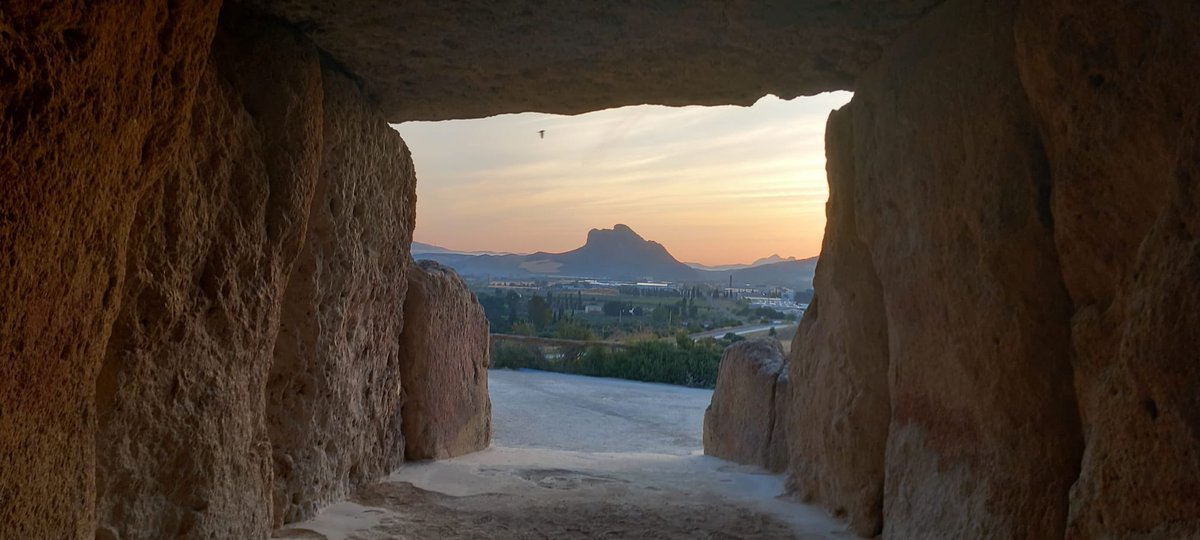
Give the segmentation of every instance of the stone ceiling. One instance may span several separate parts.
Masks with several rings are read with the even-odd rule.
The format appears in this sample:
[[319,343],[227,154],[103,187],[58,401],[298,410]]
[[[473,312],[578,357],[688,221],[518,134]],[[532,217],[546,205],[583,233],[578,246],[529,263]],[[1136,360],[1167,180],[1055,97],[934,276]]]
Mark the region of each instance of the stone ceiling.
[[527,111],[573,114],[617,106],[648,103],[671,105],[751,104],[767,93],[787,98],[852,87],[855,77],[878,58],[883,47],[940,0],[793,0],[737,1],[695,0],[603,1],[536,0],[483,2],[354,0],[331,2],[312,0],[243,0],[303,31],[342,67],[357,76],[391,121],[468,118]]

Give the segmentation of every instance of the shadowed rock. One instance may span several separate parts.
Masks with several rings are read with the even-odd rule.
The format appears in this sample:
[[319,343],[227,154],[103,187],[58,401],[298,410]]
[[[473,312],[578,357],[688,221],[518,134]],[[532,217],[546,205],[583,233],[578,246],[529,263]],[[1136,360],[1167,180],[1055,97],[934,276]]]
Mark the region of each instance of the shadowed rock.
[[[170,533],[184,536],[261,537],[270,531],[271,447],[263,417],[264,388],[278,326],[283,290],[302,239],[319,164],[321,85],[316,50],[277,27],[257,27],[248,31],[222,29],[191,109],[184,112],[192,135],[178,149],[164,178],[143,196],[130,238],[122,303],[95,388],[97,405],[97,510],[100,530],[122,538],[152,538]],[[263,132],[286,133],[287,137],[263,138]]]
[[831,114],[826,129],[827,170],[830,194],[827,204],[826,231],[813,285],[820,293],[807,308],[793,341],[790,362],[792,414],[787,417],[791,459],[789,485],[803,500],[821,505],[848,521],[855,532],[872,537],[882,528],[885,450],[890,420],[888,381],[888,339],[882,286],[876,275],[867,246],[859,237],[856,226],[855,164],[853,122],[854,104]]
[[1051,205],[1054,217],[1054,232],[1064,281],[1074,307],[1070,320],[1075,384],[1085,445],[1078,477],[1071,491],[1068,538],[1192,538],[1200,536],[1200,379],[1200,235],[1200,113],[1195,66],[1200,65],[1200,4],[1186,0],[1100,4],[1062,0],[1024,3],[1015,30],[1021,79],[1039,122],[1052,177]]
[[401,374],[406,386],[403,410],[406,458],[411,460],[447,458],[487,448],[491,434],[491,406],[487,388],[487,371],[490,363],[488,325],[482,307],[460,277],[451,269],[432,261],[419,261],[408,270],[409,291],[404,306],[407,324],[401,339],[402,349]]
[[739,342],[728,347],[723,354],[711,403],[705,413],[704,421],[703,444],[705,454],[745,464],[758,465],[775,472],[785,470],[787,453],[784,422],[777,418],[779,411],[788,409],[786,405],[778,405],[777,400],[786,400],[786,392],[777,391],[780,386],[786,387],[786,382],[779,382],[788,369],[781,344],[775,338],[762,338]]
[[398,134],[387,125],[353,82],[340,72],[324,69],[321,73],[324,98],[321,122],[320,176],[316,184],[305,243],[289,281],[282,305],[281,323],[266,391],[266,412],[274,465],[273,520],[276,525],[311,517],[325,504],[345,496],[352,489],[389,473],[402,463],[404,442],[401,430],[401,383],[399,335],[403,329],[408,251],[415,220],[415,175],[410,153]]
[[[158,195],[168,175],[188,164],[178,153],[193,134],[187,120],[206,72],[220,5],[204,2],[5,2],[0,8],[0,538],[84,538],[93,536],[96,522],[96,381],[124,295],[127,252],[139,249],[128,240],[143,198]],[[182,241],[187,233],[172,230],[166,237]]]
[[[1062,536],[1066,521],[1068,492],[1075,478],[1082,446],[1070,361],[1069,299],[1063,284],[1048,205],[1051,179],[1030,104],[1020,84],[1014,58],[1013,21],[1017,6],[1015,1],[950,0],[929,14],[889,49],[874,68],[859,81],[852,106],[855,167],[856,229],[868,249],[882,289],[887,322],[891,419],[887,438],[883,535],[897,538],[960,537],[1052,538]],[[942,49],[935,58],[924,51]]]
[[360,79],[391,121],[467,118],[526,111],[571,114],[632,104],[692,105],[751,104],[768,93],[787,98],[851,87],[855,78],[877,59],[887,44],[940,0],[817,2],[776,0],[736,3],[708,0],[696,2],[630,2],[599,5],[568,0],[443,3],[358,0],[338,4],[311,0],[252,0],[253,4],[301,29]]

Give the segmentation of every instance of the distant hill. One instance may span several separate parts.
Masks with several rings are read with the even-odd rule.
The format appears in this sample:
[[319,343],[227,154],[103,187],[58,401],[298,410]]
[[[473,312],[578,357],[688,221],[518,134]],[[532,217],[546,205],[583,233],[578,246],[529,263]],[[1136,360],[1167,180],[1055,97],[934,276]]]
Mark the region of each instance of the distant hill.
[[489,275],[495,277],[560,276],[617,279],[654,279],[676,281],[696,281],[701,277],[698,271],[678,261],[660,244],[643,238],[626,225],[619,224],[610,229],[591,229],[584,245],[574,250],[563,253],[540,252],[527,255],[471,255],[456,253],[423,252],[421,258],[429,258],[450,266],[463,274]]
[[755,260],[754,262],[747,264],[708,265],[698,263],[690,262],[684,263],[698,270],[713,271],[724,271],[741,269],[788,261],[796,261],[796,257],[790,257],[784,258],[777,254]]
[[799,260],[794,259],[733,270],[701,271],[706,281],[727,282],[732,274],[734,286],[748,285],[771,285],[787,287],[801,291],[812,287],[812,282],[818,257]]
[[675,259],[661,244],[643,238],[626,225],[618,224],[611,229],[593,229],[589,231],[585,244],[579,248],[562,254],[536,253],[527,257],[525,265],[560,265],[556,272],[567,275],[594,275],[622,279],[636,279],[649,278],[678,281],[695,280],[699,273]]
[[799,290],[811,288],[817,257],[800,260],[774,255],[762,258],[749,265],[734,265],[709,269],[697,269],[674,258],[663,245],[643,238],[626,225],[618,224],[611,229],[591,229],[584,245],[576,249],[562,253],[504,254],[456,252],[427,244],[413,250],[415,258],[431,259],[451,267],[461,274],[498,278],[563,277],[632,280],[650,279],[683,282],[704,282],[727,283],[731,274],[736,285],[764,285],[788,287]]
[[754,267],[783,262],[794,261],[798,260],[794,257],[790,257],[784,258],[777,254],[773,254],[770,256],[758,259],[749,265],[750,267]]
[[411,253],[415,255],[438,254],[486,255],[512,255],[512,253],[502,252],[480,251],[459,251],[435,245],[413,241],[411,245]]
[[751,266],[748,264],[738,264],[716,265],[709,265],[693,262],[685,262],[685,264],[695,269],[703,271],[720,271],[733,270],[745,268]]
[[453,253],[454,251],[439,246],[413,241],[411,245],[411,251],[413,254],[436,253]]

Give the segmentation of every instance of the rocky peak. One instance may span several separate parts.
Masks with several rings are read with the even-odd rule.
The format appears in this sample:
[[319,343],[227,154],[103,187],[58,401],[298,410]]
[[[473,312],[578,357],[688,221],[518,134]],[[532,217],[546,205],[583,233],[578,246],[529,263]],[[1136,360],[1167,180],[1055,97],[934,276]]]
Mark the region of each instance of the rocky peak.
[[623,224],[615,224],[612,229],[591,229],[588,233],[586,244],[608,243],[617,244],[638,242],[636,243],[645,242],[645,239],[628,226]]

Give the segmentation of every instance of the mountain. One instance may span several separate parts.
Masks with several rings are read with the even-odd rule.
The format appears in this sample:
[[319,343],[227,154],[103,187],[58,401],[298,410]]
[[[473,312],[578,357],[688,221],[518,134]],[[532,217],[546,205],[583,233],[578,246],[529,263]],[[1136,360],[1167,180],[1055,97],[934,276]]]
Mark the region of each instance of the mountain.
[[716,265],[706,265],[694,262],[685,262],[685,264],[695,269],[703,271],[720,271],[735,270],[749,267],[749,264],[738,264]]
[[504,252],[478,251],[459,251],[435,245],[413,241],[411,245],[411,253],[415,255],[442,254],[480,255],[512,255],[512,253]]
[[422,253],[422,258],[429,258],[455,268],[459,273],[505,277],[553,276],[619,279],[652,279],[676,281],[694,281],[700,279],[700,272],[678,261],[660,244],[643,238],[626,225],[618,224],[611,229],[591,229],[584,245],[574,250],[562,253],[540,252],[528,255],[473,255],[457,253]]
[[430,244],[413,241],[411,245],[411,253],[415,254],[436,253],[455,253],[453,250]]
[[817,257],[799,260],[792,257],[784,258],[776,254],[759,259],[749,265],[731,265],[698,269],[675,259],[663,245],[643,238],[626,225],[618,224],[611,229],[593,229],[589,231],[584,246],[562,253],[537,252],[532,254],[476,253],[455,252],[426,244],[412,251],[418,258],[434,260],[453,268],[461,274],[500,278],[563,277],[633,280],[651,279],[677,281],[728,283],[731,275],[735,285],[782,286],[802,291],[811,288]]
[[790,257],[784,258],[777,254],[772,254],[771,256],[760,258],[751,263],[747,264],[706,265],[700,263],[688,262],[685,264],[699,270],[710,271],[723,271],[736,270],[760,266],[768,264],[791,261],[796,261],[796,257]]
[[557,272],[566,275],[593,275],[621,279],[636,279],[649,278],[679,281],[697,279],[698,272],[678,261],[660,243],[646,240],[626,225],[618,224],[611,229],[593,229],[589,231],[585,244],[575,250],[559,254],[535,253],[526,259],[526,265],[559,265]]
[[706,271],[701,272],[706,281],[728,282],[731,276],[735,286],[748,285],[764,285],[783,286],[802,291],[811,288],[818,256],[800,260],[792,259],[745,268],[730,270]]
[[777,254],[773,254],[770,256],[758,259],[749,265],[749,267],[754,267],[777,263],[798,260],[794,257],[790,257],[784,258]]

